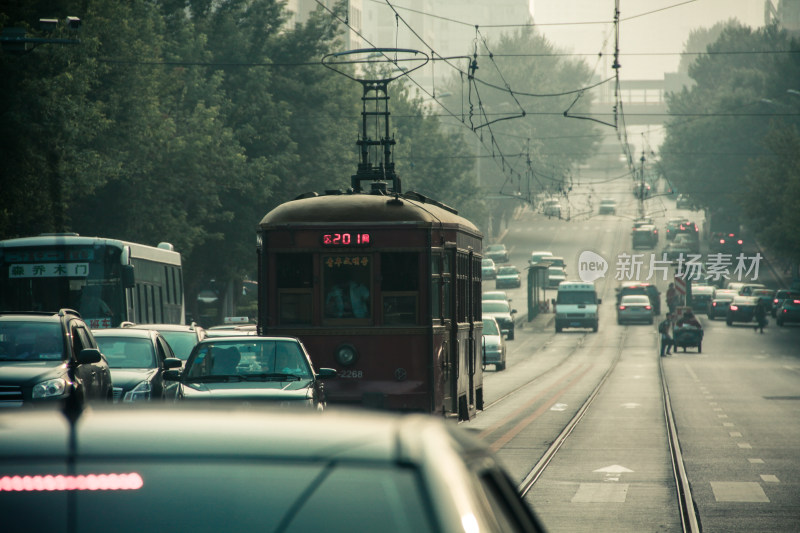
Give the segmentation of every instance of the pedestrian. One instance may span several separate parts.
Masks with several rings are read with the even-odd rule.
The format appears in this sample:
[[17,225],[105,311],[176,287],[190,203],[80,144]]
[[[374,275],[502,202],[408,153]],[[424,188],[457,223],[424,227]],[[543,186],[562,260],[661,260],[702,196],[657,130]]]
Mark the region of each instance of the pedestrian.
[[766,310],[762,302],[760,300],[755,308],[754,315],[757,323],[753,331],[757,331],[760,329],[761,334],[765,333],[764,332],[764,327],[767,323]]
[[660,337],[660,356],[670,355],[671,349],[673,344],[673,340],[670,333],[672,328],[673,315],[669,312],[665,319],[659,323],[658,330]]
[[666,301],[670,314],[674,314],[677,306],[678,300],[678,293],[675,288],[674,283],[670,283],[666,292]]

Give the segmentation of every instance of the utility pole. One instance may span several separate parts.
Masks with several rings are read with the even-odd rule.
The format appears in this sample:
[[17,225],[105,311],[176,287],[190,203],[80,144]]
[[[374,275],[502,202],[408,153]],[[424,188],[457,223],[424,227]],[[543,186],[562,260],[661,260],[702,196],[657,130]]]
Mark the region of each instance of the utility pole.
[[646,159],[643,151],[640,159],[641,165],[640,170],[639,197],[639,217],[644,219],[645,213],[644,207],[645,191],[645,179],[644,166]]

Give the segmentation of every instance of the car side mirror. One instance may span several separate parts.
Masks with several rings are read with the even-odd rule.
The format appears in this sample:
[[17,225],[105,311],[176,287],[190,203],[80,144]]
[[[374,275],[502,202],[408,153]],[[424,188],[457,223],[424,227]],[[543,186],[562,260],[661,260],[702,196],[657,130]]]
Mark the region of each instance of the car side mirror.
[[166,358],[164,361],[164,368],[167,369],[176,368],[180,368],[182,365],[182,361],[178,358]]
[[602,302],[602,299],[600,298],[597,299],[597,303],[599,306]]
[[91,364],[98,363],[102,360],[102,356],[100,350],[96,348],[85,348],[80,351],[77,357],[77,362],[79,365],[86,364]]
[[314,376],[318,379],[326,379],[333,378],[337,376],[337,370],[330,368],[320,368],[318,373]]
[[516,314],[518,311],[515,309],[513,309],[509,312],[512,314]]
[[180,381],[181,373],[181,371],[177,370],[166,370],[163,374],[163,380],[166,381]]

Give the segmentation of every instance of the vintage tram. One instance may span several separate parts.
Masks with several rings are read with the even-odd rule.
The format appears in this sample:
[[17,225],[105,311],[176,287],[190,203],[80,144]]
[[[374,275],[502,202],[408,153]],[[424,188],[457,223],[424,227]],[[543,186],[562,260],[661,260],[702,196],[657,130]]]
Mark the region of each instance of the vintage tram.
[[316,366],[338,369],[338,377],[325,383],[330,403],[353,403],[398,410],[425,411],[469,420],[483,405],[481,291],[481,234],[473,224],[447,207],[416,194],[386,195],[379,187],[371,193],[330,194],[300,198],[281,205],[262,218],[259,234],[259,326],[261,334],[297,336],[307,345]]
[[[325,65],[362,84],[362,134],[357,142],[362,156],[349,190],[306,194],[273,209],[261,220],[258,235],[258,327],[261,334],[298,336],[307,347],[316,367],[336,368],[338,377],[325,383],[329,403],[348,403],[395,410],[428,412],[462,420],[471,419],[483,406],[481,286],[482,235],[476,226],[449,207],[415,192],[403,193],[390,153],[395,141],[390,136],[387,84],[395,78],[357,79],[351,70],[338,68],[337,60],[352,66],[354,57],[395,57],[403,53],[426,56],[419,51],[399,49],[363,49],[332,54],[322,59]],[[367,131],[368,119],[383,120],[384,133],[373,140]],[[379,165],[370,163],[371,149],[384,152]],[[403,69],[398,76],[411,73],[415,69]],[[376,111],[366,109],[374,103]]]

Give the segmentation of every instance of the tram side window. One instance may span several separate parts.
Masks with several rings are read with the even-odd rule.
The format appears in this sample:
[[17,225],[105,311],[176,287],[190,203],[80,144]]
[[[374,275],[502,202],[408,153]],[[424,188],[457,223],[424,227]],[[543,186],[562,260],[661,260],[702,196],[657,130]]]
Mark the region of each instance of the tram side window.
[[404,253],[383,253],[381,257],[381,286],[383,317],[384,323],[388,325],[413,325],[418,323],[419,257],[418,252],[406,252]]
[[276,254],[275,258],[276,266],[276,285],[278,297],[278,320],[281,325],[302,325],[311,324],[312,319],[313,256],[309,253],[290,253],[288,254]]
[[441,319],[441,297],[442,287],[441,264],[441,253],[433,253],[432,258],[431,271],[432,275],[431,284],[431,305],[432,319],[436,320]]
[[443,256],[443,272],[442,276],[444,304],[443,317],[446,321],[452,318],[452,276],[451,255],[451,250],[447,250]]
[[371,317],[371,255],[358,255],[343,254],[322,257],[323,287],[325,296],[324,307],[324,318],[329,319],[366,319]]

